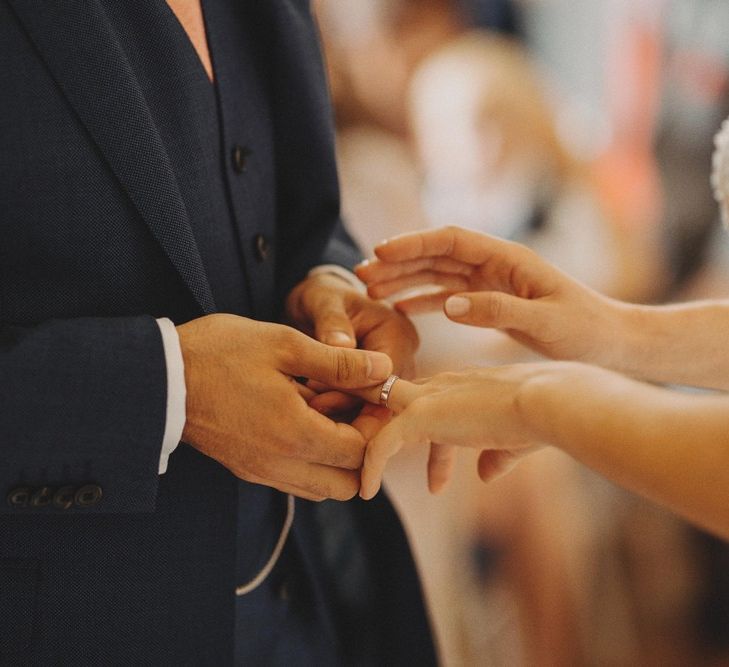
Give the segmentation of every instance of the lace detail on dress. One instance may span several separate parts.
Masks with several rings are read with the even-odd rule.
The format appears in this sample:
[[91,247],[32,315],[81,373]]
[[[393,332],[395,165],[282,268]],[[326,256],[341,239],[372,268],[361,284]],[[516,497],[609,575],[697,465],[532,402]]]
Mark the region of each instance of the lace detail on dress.
[[720,207],[722,221],[726,229],[729,229],[729,118],[723,122],[721,129],[714,138],[715,148],[712,159],[712,169],[711,182],[715,198]]

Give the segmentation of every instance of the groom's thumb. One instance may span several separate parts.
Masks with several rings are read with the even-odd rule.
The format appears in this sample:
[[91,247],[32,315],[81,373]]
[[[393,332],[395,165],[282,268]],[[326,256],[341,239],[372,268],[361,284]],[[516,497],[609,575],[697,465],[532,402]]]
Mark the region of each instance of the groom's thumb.
[[296,347],[291,350],[281,368],[283,372],[293,376],[304,376],[332,388],[343,389],[355,389],[369,387],[384,382],[392,372],[392,361],[386,354],[378,352],[334,347],[320,343],[310,338],[302,337]]
[[447,316],[452,320],[459,323],[498,329],[512,329],[520,331],[529,331],[533,329],[535,314],[534,304],[528,300],[500,292],[470,292],[449,297],[445,303],[444,309]]

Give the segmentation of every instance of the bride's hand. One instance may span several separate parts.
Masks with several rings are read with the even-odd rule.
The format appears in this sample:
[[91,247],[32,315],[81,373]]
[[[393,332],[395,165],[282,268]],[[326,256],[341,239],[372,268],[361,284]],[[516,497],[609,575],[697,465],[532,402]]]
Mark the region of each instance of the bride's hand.
[[438,286],[441,291],[407,298],[396,303],[398,309],[409,315],[444,307],[447,316],[455,322],[503,330],[521,343],[552,359],[579,360],[611,367],[620,366],[619,360],[628,337],[628,306],[601,295],[572,279],[544,260],[527,247],[483,234],[453,227],[402,235],[375,248],[377,259],[360,265],[356,273],[368,286],[370,297],[385,298],[416,286]]
[[561,372],[571,364],[543,364],[534,363],[440,374],[415,384],[399,379],[392,387],[388,404],[396,416],[368,443],[362,472],[361,497],[371,499],[380,488],[382,475],[388,460],[406,444],[425,445],[439,444],[435,458],[432,451],[428,471],[431,488],[449,475],[452,458],[447,447],[460,446],[483,450],[479,460],[479,474],[485,482],[510,468],[518,457],[539,447],[521,410],[520,395],[527,383],[545,373]]

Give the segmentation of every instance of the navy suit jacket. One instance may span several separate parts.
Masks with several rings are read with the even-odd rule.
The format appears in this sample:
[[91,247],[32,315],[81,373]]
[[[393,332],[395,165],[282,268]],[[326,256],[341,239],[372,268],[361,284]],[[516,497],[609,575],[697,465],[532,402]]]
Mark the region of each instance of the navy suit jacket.
[[[351,664],[435,661],[408,546],[387,500],[339,505],[301,503],[285,557],[268,584],[246,599],[236,599],[232,592],[266,561],[280,529],[286,499],[275,491],[241,482],[221,466],[182,443],[171,458],[167,475],[156,474],[167,408],[164,351],[155,317],[168,317],[178,324],[217,310],[210,272],[224,270],[203,262],[189,215],[189,192],[181,193],[172,163],[128,59],[97,0],[40,3],[34,0],[0,0],[0,492],[0,664],[230,664],[234,662],[317,664],[336,653]],[[248,287],[242,315],[274,320],[285,295],[315,264],[352,264],[358,254],[341,227],[330,114],[314,27],[306,0],[242,0],[234,4],[249,53],[215,53],[217,86],[246,85],[247,107],[233,115],[222,109],[223,146],[250,146],[249,167],[241,177],[229,163],[225,169],[242,252],[237,278]]]

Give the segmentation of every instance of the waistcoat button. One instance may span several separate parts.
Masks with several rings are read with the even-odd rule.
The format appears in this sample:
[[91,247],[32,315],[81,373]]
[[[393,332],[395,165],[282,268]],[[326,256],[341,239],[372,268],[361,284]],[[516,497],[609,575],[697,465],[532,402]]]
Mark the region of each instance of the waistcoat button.
[[269,257],[271,246],[267,238],[263,234],[258,234],[254,237],[253,242],[255,255],[259,262],[264,262]]
[[232,152],[232,162],[234,170],[238,173],[241,173],[245,171],[248,159],[251,152],[248,148],[238,145],[234,145]]

